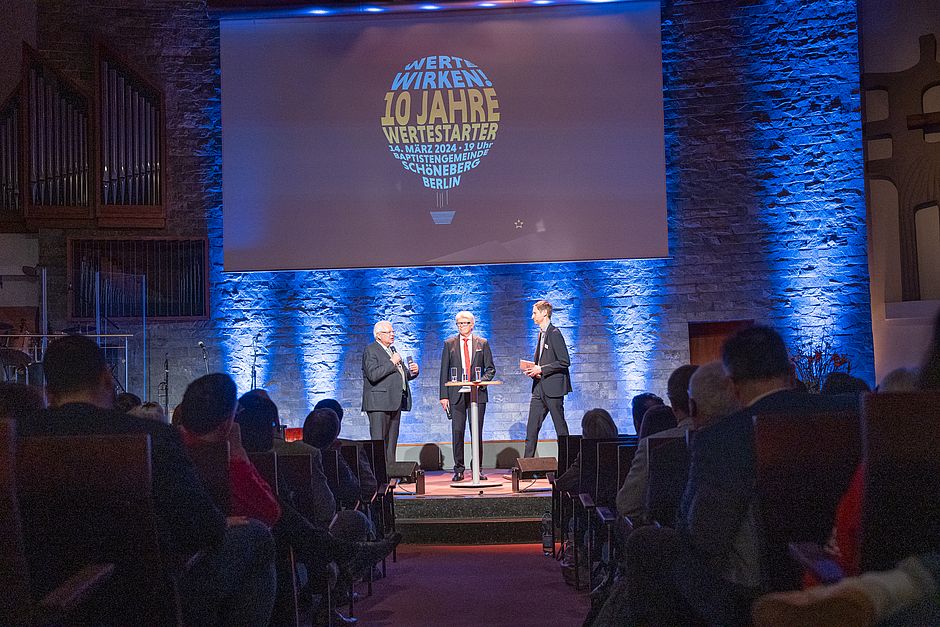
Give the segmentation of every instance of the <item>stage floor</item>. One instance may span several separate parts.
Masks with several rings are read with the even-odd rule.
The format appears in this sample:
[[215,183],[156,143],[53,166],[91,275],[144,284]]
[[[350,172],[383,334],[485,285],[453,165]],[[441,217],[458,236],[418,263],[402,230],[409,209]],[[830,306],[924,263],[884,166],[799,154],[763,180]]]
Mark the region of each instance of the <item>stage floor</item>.
[[[486,483],[495,483],[500,485],[493,487],[480,488],[458,487],[451,487],[453,471],[429,471],[425,473],[425,495],[414,495],[415,484],[401,484],[396,486],[395,493],[396,498],[410,497],[419,498],[494,497],[502,497],[551,496],[551,487],[547,479],[531,480],[520,481],[520,489],[525,489],[525,492],[513,493],[511,481],[503,477],[510,474],[510,470],[502,469],[484,468],[483,472],[487,477]],[[461,485],[469,485],[472,481],[472,475],[468,470]]]

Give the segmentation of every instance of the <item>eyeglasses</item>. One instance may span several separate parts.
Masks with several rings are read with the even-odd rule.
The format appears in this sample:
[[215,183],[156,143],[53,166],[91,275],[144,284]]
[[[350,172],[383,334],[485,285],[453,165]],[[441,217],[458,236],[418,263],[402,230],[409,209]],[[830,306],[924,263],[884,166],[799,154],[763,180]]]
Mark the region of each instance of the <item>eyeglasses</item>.
[[378,334],[394,334],[394,331],[392,330],[388,330],[390,331],[379,331]]
[[459,326],[472,325],[473,323],[474,322],[465,321],[462,321],[455,323]]

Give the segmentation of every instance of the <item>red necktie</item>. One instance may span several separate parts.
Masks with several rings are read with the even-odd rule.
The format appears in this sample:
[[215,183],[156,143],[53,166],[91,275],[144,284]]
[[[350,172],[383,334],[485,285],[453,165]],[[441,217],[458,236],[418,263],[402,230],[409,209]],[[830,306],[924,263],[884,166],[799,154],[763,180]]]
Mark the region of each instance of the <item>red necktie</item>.
[[471,366],[471,362],[469,348],[469,338],[463,338],[463,353],[465,364],[465,371],[468,375],[468,379],[470,378]]

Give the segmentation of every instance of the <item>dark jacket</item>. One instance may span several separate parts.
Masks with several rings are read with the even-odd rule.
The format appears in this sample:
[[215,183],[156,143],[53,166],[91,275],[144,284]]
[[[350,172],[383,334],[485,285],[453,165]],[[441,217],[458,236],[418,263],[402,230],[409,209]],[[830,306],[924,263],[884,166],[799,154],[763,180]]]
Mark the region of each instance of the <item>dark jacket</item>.
[[403,360],[402,367],[406,377],[404,384],[404,396],[402,377],[396,365],[392,363],[384,348],[378,341],[374,341],[365,348],[362,359],[363,389],[362,411],[375,411],[394,412],[399,410],[406,411],[411,410],[412,398],[408,381],[419,375],[412,375]]
[[541,377],[533,380],[532,388],[534,392],[541,391],[546,397],[562,397],[572,391],[569,369],[570,363],[570,358],[564,338],[560,330],[550,323],[544,334],[541,334],[542,342],[541,356],[537,345],[533,359],[542,369]]

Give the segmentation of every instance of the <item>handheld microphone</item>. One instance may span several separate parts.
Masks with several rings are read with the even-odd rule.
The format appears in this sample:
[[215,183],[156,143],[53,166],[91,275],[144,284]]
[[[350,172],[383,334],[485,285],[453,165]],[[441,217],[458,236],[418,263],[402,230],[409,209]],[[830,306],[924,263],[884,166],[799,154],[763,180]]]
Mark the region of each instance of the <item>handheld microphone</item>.
[[389,348],[390,352],[394,355],[397,351],[394,345],[390,345]]

